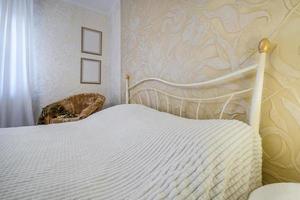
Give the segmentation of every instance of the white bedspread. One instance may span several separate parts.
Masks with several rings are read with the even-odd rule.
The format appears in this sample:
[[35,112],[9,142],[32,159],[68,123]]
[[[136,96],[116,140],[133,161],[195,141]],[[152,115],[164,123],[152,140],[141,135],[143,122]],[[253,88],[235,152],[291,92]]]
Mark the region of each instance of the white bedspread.
[[247,199],[249,192],[261,185],[261,145],[259,137],[248,125],[234,120],[190,120],[163,113],[138,105],[122,105],[110,108],[98,113],[82,121],[54,125],[18,128],[0,129],[0,199],[8,200],[13,199],[106,199],[118,200],[118,199],[218,199]]

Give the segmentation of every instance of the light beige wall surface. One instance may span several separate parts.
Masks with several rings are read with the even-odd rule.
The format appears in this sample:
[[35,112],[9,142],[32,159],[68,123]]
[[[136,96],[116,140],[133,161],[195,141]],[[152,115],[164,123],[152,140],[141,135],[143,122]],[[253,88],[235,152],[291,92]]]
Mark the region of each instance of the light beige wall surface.
[[[109,20],[106,15],[60,0],[34,0],[34,27],[35,39],[34,43],[35,47],[35,82],[33,90],[36,108],[36,117],[40,112],[41,108],[48,104],[74,94],[85,92],[96,92],[104,94],[107,98],[106,105],[110,103],[110,91],[109,42],[110,29],[109,28]],[[103,55],[101,56],[81,53],[81,27],[83,26],[102,31],[103,33]],[[80,61],[81,57],[94,59],[98,59],[102,61],[101,71],[102,75],[101,77],[102,81],[101,85],[89,84],[80,84]]]
[[[263,174],[264,184],[283,181],[300,181],[300,0],[294,0],[148,0],[122,0],[122,71],[123,75],[127,73],[131,75],[131,81],[134,82],[142,78],[153,76],[160,77],[167,80],[184,83],[196,82],[209,79],[237,70],[250,64],[256,62],[257,43],[262,37],[269,37],[273,43],[277,45],[273,50],[270,56],[270,62],[266,72],[261,128],[260,132],[263,139],[264,158],[263,165]],[[248,78],[243,81],[220,86],[217,90],[213,90],[209,94],[217,94],[225,90],[231,90],[252,85]],[[245,112],[249,106],[249,101],[240,101],[239,106],[234,108],[239,110],[231,111],[231,117],[234,113]]]

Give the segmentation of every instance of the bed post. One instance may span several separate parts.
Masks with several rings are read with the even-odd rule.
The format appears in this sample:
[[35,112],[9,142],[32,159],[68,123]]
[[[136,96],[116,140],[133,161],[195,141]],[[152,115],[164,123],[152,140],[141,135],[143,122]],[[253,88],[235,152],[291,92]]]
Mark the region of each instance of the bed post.
[[130,76],[128,74],[125,76],[126,82],[126,86],[125,91],[126,89],[125,99],[125,103],[128,104],[129,104],[129,80]]
[[253,94],[252,98],[250,114],[249,119],[249,124],[254,128],[256,133],[259,133],[260,120],[261,108],[262,95],[263,91],[264,74],[266,65],[267,57],[267,53],[269,52],[270,48],[270,41],[266,38],[265,38],[260,41],[258,48],[258,50],[260,54],[259,62],[257,68]]

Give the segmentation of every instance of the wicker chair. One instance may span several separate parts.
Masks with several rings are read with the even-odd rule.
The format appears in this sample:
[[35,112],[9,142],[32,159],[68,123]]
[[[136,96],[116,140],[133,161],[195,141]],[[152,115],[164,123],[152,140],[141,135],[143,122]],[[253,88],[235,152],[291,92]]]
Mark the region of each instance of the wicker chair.
[[101,110],[105,101],[105,97],[99,94],[95,93],[83,93],[85,94],[80,94],[72,96],[44,107],[38,120],[38,124],[47,124],[67,122],[76,121],[85,118],[94,113]]

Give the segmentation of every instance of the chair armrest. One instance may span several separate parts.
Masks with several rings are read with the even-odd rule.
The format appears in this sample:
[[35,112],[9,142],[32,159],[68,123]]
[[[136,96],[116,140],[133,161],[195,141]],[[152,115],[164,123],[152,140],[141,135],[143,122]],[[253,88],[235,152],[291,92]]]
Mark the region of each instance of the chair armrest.
[[104,103],[103,99],[97,99],[96,101],[84,109],[82,111],[79,115],[80,120],[81,119],[85,118],[94,113],[102,109],[103,103]]

